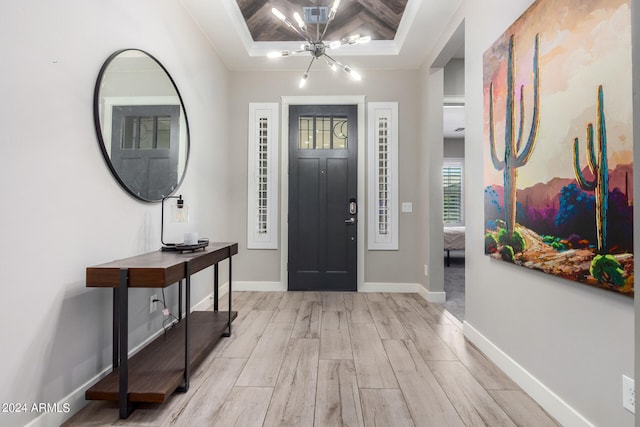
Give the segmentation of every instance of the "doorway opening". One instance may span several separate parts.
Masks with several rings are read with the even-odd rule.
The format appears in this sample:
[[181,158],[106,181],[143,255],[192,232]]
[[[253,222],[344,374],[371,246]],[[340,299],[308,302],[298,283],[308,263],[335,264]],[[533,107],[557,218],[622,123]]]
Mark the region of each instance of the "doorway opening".
[[[442,132],[432,132],[433,141],[430,149],[432,170],[430,174],[430,179],[440,183],[440,187],[433,185],[430,190],[430,196],[434,209],[438,209],[443,214],[432,217],[429,227],[432,238],[429,248],[429,262],[431,269],[432,290],[444,290],[443,304],[445,309],[464,322],[465,308],[465,220],[464,187],[464,133],[465,121],[464,110],[465,102],[464,83],[465,79],[464,64],[464,20],[461,20],[444,45],[431,66],[431,76],[432,94],[429,103],[434,113],[438,110],[443,114],[439,117],[440,123],[432,122],[432,128],[437,128],[442,123]],[[430,117],[434,120],[438,118],[435,114]]]
[[445,255],[444,282],[444,290],[446,294],[445,308],[460,320],[464,321],[465,307],[465,229],[464,191],[465,125],[464,58],[464,46],[463,44],[444,68],[443,133],[443,163],[442,170],[443,192],[443,218],[444,228],[443,232]]

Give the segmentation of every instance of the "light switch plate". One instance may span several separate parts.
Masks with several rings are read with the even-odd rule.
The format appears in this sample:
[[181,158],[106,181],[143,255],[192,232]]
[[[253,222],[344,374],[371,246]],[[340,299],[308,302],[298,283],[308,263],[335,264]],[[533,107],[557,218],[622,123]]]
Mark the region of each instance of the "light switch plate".
[[634,380],[624,375],[622,376],[623,392],[622,390],[623,399],[623,407],[631,412],[635,414],[635,391]]
[[412,202],[403,202],[402,205],[402,212],[405,213],[411,213],[412,211]]

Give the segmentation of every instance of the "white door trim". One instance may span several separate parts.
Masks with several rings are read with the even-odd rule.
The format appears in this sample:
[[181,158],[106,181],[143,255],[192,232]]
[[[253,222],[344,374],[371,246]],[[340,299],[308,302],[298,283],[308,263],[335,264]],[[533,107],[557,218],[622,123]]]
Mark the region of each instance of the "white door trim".
[[358,187],[357,194],[359,207],[357,216],[358,220],[357,227],[358,236],[357,263],[357,289],[361,290],[364,285],[364,262],[366,205],[365,200],[365,168],[366,138],[365,131],[366,127],[365,118],[365,95],[345,95],[340,96],[281,96],[282,107],[281,114],[281,197],[281,233],[280,237],[281,247],[281,282],[285,290],[288,288],[287,264],[288,260],[288,180],[289,162],[289,105],[357,105],[358,129],[357,127],[358,143]]

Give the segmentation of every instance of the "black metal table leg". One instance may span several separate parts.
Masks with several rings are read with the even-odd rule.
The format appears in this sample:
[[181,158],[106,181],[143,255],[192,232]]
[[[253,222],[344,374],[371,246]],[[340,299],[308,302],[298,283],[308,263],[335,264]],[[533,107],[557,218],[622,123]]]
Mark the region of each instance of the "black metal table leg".
[[119,366],[119,304],[119,288],[114,286],[113,290],[112,329],[112,350],[113,370]]
[[191,264],[188,260],[186,264],[185,293],[185,313],[184,318],[185,324],[184,363],[184,384],[177,389],[181,392],[186,392],[189,390],[190,362],[190,355],[189,351],[190,343],[190,331],[189,327],[190,307],[190,293],[191,271]]
[[179,299],[178,306],[178,321],[181,321],[182,319],[182,281],[181,279],[178,283],[179,295],[178,294]]
[[121,268],[119,274],[118,306],[119,316],[119,326],[118,330],[119,346],[119,417],[124,420],[131,414],[133,407],[128,400],[128,268]]
[[231,331],[232,325],[232,257],[230,254],[229,259],[229,273],[228,304],[228,332],[222,335],[225,337],[230,337],[232,330]]
[[219,270],[218,263],[214,264],[214,279],[213,300],[214,298],[213,305],[213,309],[216,313],[219,309],[218,299],[219,297]]

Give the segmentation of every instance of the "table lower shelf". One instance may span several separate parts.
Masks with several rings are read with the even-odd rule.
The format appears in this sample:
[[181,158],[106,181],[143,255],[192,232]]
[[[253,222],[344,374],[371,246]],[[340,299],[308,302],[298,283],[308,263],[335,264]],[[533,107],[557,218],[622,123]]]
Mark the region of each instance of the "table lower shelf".
[[[183,319],[164,335],[160,336],[128,360],[128,398],[129,402],[163,403],[184,381],[184,361],[185,323]],[[228,312],[196,311],[189,314],[190,352],[190,368],[192,372],[206,357],[221,338],[222,334],[227,330]],[[87,400],[112,400],[117,401],[119,396],[119,369],[117,368],[109,374],[87,390],[85,396]],[[232,311],[232,319],[237,318],[237,312]]]

